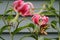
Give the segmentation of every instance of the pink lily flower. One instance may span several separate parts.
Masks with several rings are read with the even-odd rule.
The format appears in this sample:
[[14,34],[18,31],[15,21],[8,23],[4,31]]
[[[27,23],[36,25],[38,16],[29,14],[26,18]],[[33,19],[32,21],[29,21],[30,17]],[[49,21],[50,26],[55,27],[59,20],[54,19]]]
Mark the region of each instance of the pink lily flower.
[[19,15],[26,16],[31,16],[32,14],[30,11],[31,8],[33,11],[34,7],[33,4],[30,2],[25,2],[22,0],[17,0],[15,1],[14,1],[13,5],[13,9],[17,12],[21,14]]
[[32,20],[35,24],[39,25],[43,25],[47,24],[47,23],[49,19],[48,17],[39,15],[40,14],[35,14],[34,16],[33,14]]

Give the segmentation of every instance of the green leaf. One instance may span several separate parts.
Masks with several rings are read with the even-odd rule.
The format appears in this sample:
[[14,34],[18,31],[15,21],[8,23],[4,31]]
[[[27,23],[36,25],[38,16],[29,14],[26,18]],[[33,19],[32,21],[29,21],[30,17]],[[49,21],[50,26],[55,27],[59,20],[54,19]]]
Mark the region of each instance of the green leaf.
[[35,39],[36,39],[35,35],[31,34],[32,35],[26,35],[20,38],[20,40],[22,40],[27,37],[31,37]]
[[0,19],[2,19],[2,15],[0,15]]
[[53,39],[60,40],[59,38],[55,38]]
[[14,18],[12,14],[13,9],[9,9],[9,10],[5,12],[7,13],[12,12],[6,17],[7,21],[9,21]]
[[47,9],[48,11],[48,13],[49,11],[51,15],[52,14],[56,15],[57,14],[55,8],[53,7],[51,7]]
[[52,40],[49,38],[44,38],[44,40]]
[[36,40],[38,40],[38,35],[34,33],[33,33],[26,35],[20,38],[20,40],[21,40],[27,37],[31,37],[35,39]]
[[47,10],[49,11],[55,14],[56,14],[56,11],[54,7],[51,7]]
[[15,29],[12,34],[14,35],[20,31],[26,28],[30,27],[34,28],[34,24],[32,23],[26,25]]
[[51,7],[52,7],[55,1],[56,0],[47,0],[48,5]]
[[8,13],[13,11],[13,9],[11,9],[7,10],[4,14],[4,15],[8,14]]
[[3,3],[1,0],[0,3]]
[[43,36],[41,36],[37,39],[40,40],[52,40],[50,38],[46,38]]
[[57,15],[56,11],[54,7],[50,7],[47,5],[46,4],[46,9],[42,9],[44,10],[46,10],[41,13],[42,14],[47,15],[51,16],[49,15],[56,16]]
[[42,12],[42,14],[50,16],[50,15],[54,15],[55,17],[55,14],[51,12],[47,11],[43,11],[45,12]]
[[14,18],[13,15],[9,15],[6,19],[8,21],[9,21]]
[[59,18],[59,25],[60,23],[60,16]]
[[38,40],[44,40],[44,38],[45,37],[42,36],[38,37]]
[[40,32],[40,28],[36,25],[35,24],[34,31],[36,33]]
[[53,7],[51,7],[47,9],[49,13],[50,11],[50,14],[53,14],[58,17],[60,16],[55,12],[59,12]]
[[26,35],[20,38],[20,40],[22,40],[27,37],[30,37],[30,35]]
[[56,0],[50,0],[48,5],[51,7],[52,7],[55,1]]
[[0,33],[1,35],[3,31],[7,29],[8,29],[9,25],[7,25],[3,26],[0,30]]
[[53,20],[52,22],[51,20],[51,24],[52,28],[56,29],[57,25],[57,21]]

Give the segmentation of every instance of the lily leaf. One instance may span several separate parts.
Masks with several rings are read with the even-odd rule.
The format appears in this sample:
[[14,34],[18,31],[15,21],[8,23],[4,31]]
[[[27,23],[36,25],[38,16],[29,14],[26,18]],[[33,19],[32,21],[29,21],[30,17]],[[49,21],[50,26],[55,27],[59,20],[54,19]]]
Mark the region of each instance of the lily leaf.
[[47,9],[50,13],[51,14],[57,15],[55,14],[57,14],[55,8],[53,7],[51,7]]
[[49,13],[50,11],[50,14],[55,14],[53,15],[59,17],[59,15],[55,12],[59,12],[53,7],[51,7],[47,9]]
[[8,13],[13,11],[13,9],[11,9],[7,10],[4,14],[5,15]]
[[20,40],[22,40],[27,37],[30,37],[32,35],[26,35],[20,38]]
[[44,40],[44,38],[45,37],[42,36],[38,37],[38,40]]
[[32,23],[26,25],[15,29],[12,33],[14,35],[20,31],[26,28],[30,27],[34,28],[34,24]]
[[0,3],[3,3],[1,0]]
[[36,39],[36,36],[32,34],[28,35],[26,35],[20,38],[20,40],[22,40],[27,37],[31,37],[35,39]]
[[47,10],[55,14],[57,14],[55,8],[53,7],[51,7]]
[[54,7],[50,7],[47,5],[46,4],[46,9],[43,10],[42,14],[47,15],[55,15],[53,16],[57,15],[56,11]]
[[51,12],[47,11],[43,12],[42,13],[42,14],[50,16],[50,15],[54,15],[55,17],[55,14]]
[[53,20],[51,23],[52,28],[56,29],[57,23],[57,21]]
[[44,40],[52,40],[49,38],[44,38]]
[[1,35],[3,31],[7,29],[8,29],[9,25],[7,25],[3,26],[0,30],[0,33]]
[[2,19],[2,15],[0,15],[0,19]]
[[6,20],[9,21],[14,18],[13,15],[8,15],[10,16],[7,16]]
[[53,5],[55,1],[56,0],[50,0],[49,5],[50,7],[53,6]]

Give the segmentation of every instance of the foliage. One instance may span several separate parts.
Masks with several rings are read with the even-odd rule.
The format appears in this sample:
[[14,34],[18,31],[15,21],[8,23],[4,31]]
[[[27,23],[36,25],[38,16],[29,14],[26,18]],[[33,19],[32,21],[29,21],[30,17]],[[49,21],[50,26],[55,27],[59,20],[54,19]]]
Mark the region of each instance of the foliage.
[[[20,17],[22,16],[18,14],[19,13],[14,10],[12,9],[14,8],[11,8],[7,10],[7,6],[3,15],[0,15],[0,20],[3,20],[4,24],[5,25],[1,28],[0,29],[0,35],[6,30],[8,30],[11,38],[11,40],[13,40],[14,35],[15,35],[20,32],[22,32],[20,31],[26,28],[29,30],[30,34],[28,35],[23,36],[20,40],[23,40],[23,38],[30,37],[34,38],[36,40],[53,40],[49,38],[45,38],[44,36],[40,36],[40,34],[44,35],[42,34],[47,34],[47,32],[45,30],[49,29],[47,28],[51,26],[53,28],[58,31],[58,35],[59,37],[58,38],[60,39],[60,31],[57,26],[57,23],[60,21],[58,20],[52,20],[49,24],[43,25],[37,25],[34,23],[28,23],[28,24],[23,26],[19,26],[20,23],[26,19],[28,19],[28,18],[23,16],[23,17],[20,21],[19,18]],[[48,16],[51,15],[49,16],[54,15],[54,17],[56,17],[58,19],[60,18],[59,14],[57,14],[57,11],[53,6],[55,0],[50,0],[48,4],[44,4],[42,7],[42,8],[39,12],[38,11],[39,15],[44,15]],[[11,28],[14,28],[13,32],[11,32]],[[1,39],[4,40],[5,40],[5,39],[0,36]],[[13,15],[13,12],[17,14],[15,15]],[[31,27],[33,30],[31,32]],[[8,7],[8,4],[7,5]],[[59,11],[58,10],[58,12],[59,12]],[[31,21],[31,20],[30,19],[30,21]],[[50,26],[47,26],[48,25]],[[44,27],[41,27],[42,26]]]

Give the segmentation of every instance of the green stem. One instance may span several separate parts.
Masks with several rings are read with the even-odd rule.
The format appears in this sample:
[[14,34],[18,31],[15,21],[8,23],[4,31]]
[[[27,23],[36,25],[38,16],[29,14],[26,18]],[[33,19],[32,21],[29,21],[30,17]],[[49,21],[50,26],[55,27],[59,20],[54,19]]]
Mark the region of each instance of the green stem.
[[11,32],[11,27],[9,25],[9,27],[10,39],[13,40],[13,36]]
[[[60,40],[60,28],[59,30],[60,27],[56,27],[56,28],[58,32],[58,39]],[[59,16],[55,16],[56,18],[56,20],[58,20]],[[59,21],[57,21],[57,22],[58,22]]]
[[[9,0],[8,1],[6,7],[4,11],[4,14],[6,12],[9,2]],[[4,24],[6,24],[4,15],[3,14],[3,19],[2,17]]]
[[2,17],[2,19],[4,23],[5,24],[6,24],[5,19],[5,17]]
[[58,39],[60,40],[60,31],[58,29]]
[[4,14],[6,12],[9,2],[9,0],[8,1],[6,7],[4,11]]
[[22,18],[18,23],[16,27],[16,29],[17,29],[19,25],[22,21],[26,19],[27,18]]
[[13,19],[16,20],[17,20],[19,16],[19,13],[17,13],[15,18]]
[[38,40],[38,39],[39,38],[35,39]]
[[58,39],[60,40],[60,31],[58,27],[56,28],[58,32]]
[[36,34],[36,40],[38,40],[39,33],[37,31]]
[[13,23],[18,21],[19,16],[18,12],[15,17],[13,17],[15,18],[11,20],[10,23]]

